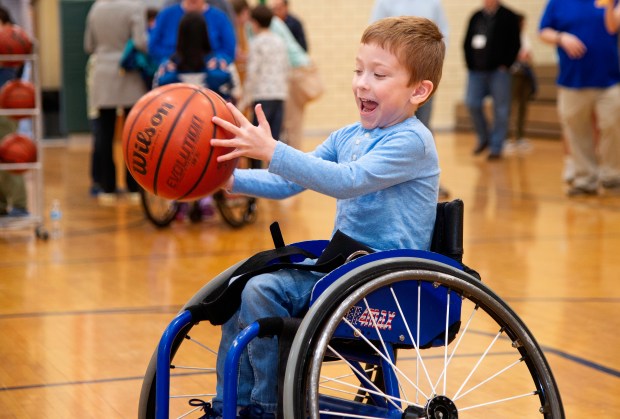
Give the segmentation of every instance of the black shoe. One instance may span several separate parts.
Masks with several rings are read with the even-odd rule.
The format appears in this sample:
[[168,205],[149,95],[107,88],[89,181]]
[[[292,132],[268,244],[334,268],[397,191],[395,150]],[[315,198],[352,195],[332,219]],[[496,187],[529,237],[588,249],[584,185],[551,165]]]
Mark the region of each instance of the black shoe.
[[490,161],[497,161],[501,159],[501,154],[497,153],[491,153],[487,156],[487,160]]
[[489,144],[488,141],[487,142],[479,143],[477,147],[473,150],[473,154],[475,155],[479,155],[480,154],[487,148]]
[[204,415],[200,416],[199,419],[221,419],[222,417],[221,412],[218,412],[213,409],[211,403],[205,402],[200,399],[189,399],[189,405],[203,411]]
[[596,196],[598,193],[597,189],[590,188],[578,186],[572,186],[568,188],[567,192],[567,196],[571,197],[588,196]]
[[238,418],[249,419],[275,419],[275,413],[269,413],[265,412],[259,405],[254,404],[244,408],[240,410]]

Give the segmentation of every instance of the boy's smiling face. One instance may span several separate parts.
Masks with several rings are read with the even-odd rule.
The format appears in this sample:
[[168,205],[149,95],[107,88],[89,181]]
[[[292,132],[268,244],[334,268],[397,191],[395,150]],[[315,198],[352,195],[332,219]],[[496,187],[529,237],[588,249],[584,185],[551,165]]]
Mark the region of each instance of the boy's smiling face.
[[401,122],[413,115],[418,105],[429,95],[425,95],[421,100],[416,94],[418,85],[409,85],[410,74],[394,54],[376,44],[361,44],[355,61],[355,69],[352,84],[352,88],[360,114],[360,119],[363,127],[367,129],[382,128],[388,127]]

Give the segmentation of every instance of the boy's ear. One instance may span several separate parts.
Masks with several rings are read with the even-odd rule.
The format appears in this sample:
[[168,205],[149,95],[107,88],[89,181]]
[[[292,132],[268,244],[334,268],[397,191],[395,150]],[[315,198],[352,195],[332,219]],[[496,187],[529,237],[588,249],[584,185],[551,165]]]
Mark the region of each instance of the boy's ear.
[[412,93],[409,101],[413,104],[418,105],[423,102],[427,100],[427,99],[431,94],[433,90],[433,83],[429,80],[422,80],[415,88]]

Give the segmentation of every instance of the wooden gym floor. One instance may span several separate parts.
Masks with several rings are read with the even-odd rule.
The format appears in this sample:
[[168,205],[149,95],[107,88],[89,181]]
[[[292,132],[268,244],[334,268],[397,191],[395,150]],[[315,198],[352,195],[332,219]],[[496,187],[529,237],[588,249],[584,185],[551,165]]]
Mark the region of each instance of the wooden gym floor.
[[[0,232],[0,418],[130,418],[136,416],[141,379],[160,334],[182,304],[209,279],[237,261],[271,246],[268,227],[273,220],[280,221],[286,242],[329,238],[335,202],[310,191],[283,202],[261,201],[257,223],[235,231],[216,218],[197,224],[174,223],[169,229],[157,230],[145,220],[140,205],[121,199],[116,205],[103,205],[88,195],[89,147],[82,141],[70,140],[66,145],[44,149],[45,201],[48,209],[52,198],[61,199],[63,213],[63,236],[58,240],[38,241],[32,230]],[[620,197],[608,196],[572,199],[565,197],[561,178],[562,149],[560,141],[534,139],[532,152],[489,163],[482,157],[471,157],[474,140],[471,134],[439,133],[437,139],[442,165],[442,184],[465,203],[465,262],[479,271],[485,282],[517,311],[545,350],[563,396],[567,417],[615,417],[620,411]]]

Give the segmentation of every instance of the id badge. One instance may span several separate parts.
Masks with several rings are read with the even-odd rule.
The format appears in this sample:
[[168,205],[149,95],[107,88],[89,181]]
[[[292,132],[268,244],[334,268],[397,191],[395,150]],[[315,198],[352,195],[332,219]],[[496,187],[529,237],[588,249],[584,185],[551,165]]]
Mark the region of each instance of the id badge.
[[484,49],[486,45],[487,41],[487,39],[486,35],[482,34],[477,34],[472,37],[471,45],[473,49]]

